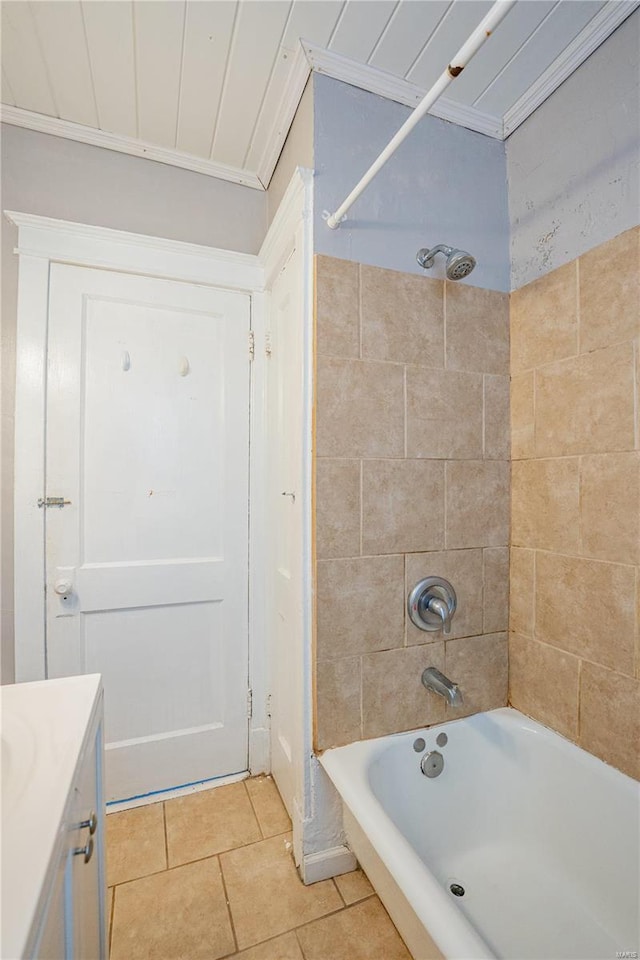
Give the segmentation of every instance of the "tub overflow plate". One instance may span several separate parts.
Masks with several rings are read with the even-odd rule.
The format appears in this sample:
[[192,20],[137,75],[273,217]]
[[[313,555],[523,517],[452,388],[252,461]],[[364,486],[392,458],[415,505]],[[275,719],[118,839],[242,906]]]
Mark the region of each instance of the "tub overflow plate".
[[423,756],[420,764],[422,773],[429,778],[434,778],[438,776],[442,773],[444,766],[444,759],[442,754],[438,751],[430,751]]

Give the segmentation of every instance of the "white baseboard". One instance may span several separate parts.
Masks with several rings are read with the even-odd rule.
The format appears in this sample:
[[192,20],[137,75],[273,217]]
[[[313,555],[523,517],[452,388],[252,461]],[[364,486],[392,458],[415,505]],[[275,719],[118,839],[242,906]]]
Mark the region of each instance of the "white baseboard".
[[304,883],[308,885],[353,871],[358,865],[355,856],[347,846],[343,845],[308,855],[303,858],[300,868],[300,874]]

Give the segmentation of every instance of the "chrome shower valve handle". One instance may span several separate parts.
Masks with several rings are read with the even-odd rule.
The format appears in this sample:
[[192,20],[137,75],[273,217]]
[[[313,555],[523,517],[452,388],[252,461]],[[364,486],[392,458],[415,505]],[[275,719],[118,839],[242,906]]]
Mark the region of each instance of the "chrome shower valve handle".
[[430,576],[418,582],[410,592],[407,603],[408,612],[411,620],[419,629],[430,632],[434,632],[442,629],[444,634],[449,634],[451,630],[451,621],[457,606],[457,599],[455,591],[450,582],[440,577]]

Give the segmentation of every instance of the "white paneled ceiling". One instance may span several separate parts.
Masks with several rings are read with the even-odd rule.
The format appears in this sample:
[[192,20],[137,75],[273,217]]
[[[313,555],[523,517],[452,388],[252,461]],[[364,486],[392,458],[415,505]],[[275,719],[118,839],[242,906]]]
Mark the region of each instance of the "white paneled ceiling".
[[[406,104],[416,105],[490,7],[488,0],[153,0],[4,0],[2,7],[2,118],[7,122],[188,168],[262,189],[267,187],[311,68]],[[497,138],[508,136],[638,5],[637,0],[519,0],[499,28],[431,110],[433,114]]]

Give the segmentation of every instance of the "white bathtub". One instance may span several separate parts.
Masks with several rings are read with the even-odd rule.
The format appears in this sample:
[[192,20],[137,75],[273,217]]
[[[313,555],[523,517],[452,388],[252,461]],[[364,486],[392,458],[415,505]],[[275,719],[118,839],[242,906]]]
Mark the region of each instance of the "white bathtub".
[[[426,729],[328,750],[320,760],[343,799],[347,838],[416,960],[433,957],[549,960],[638,957],[639,941],[640,785],[549,730],[512,709],[504,708]],[[413,743],[420,736],[426,741],[426,750],[439,750],[445,759],[444,771],[434,780],[423,776]],[[459,884],[466,891],[461,898],[450,893],[450,884]],[[435,737],[444,732],[449,740],[438,748]]]

